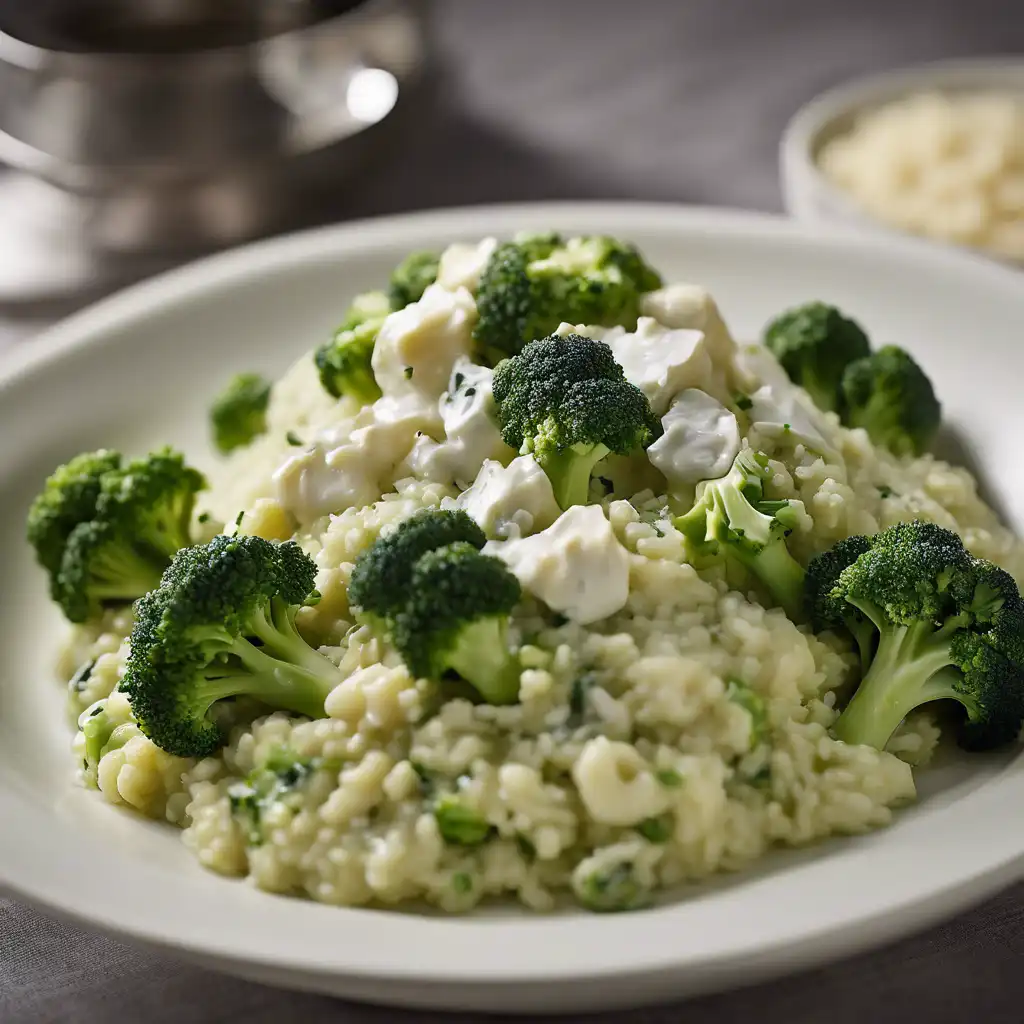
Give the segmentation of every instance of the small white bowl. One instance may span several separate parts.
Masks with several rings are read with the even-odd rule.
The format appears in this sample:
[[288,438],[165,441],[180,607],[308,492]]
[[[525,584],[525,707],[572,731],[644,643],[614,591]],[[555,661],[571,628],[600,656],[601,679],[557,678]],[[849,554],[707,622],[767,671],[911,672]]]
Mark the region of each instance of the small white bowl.
[[[818,165],[818,157],[825,144],[850,130],[859,115],[915,93],[1012,92],[1024,95],[1024,58],[993,57],[982,59],[942,61],[858,78],[822,93],[798,111],[787,125],[780,143],[780,176],[785,208],[792,217],[808,223],[835,224],[878,232],[906,236],[908,232],[884,223],[862,209],[852,197],[828,179]],[[935,244],[956,247],[936,239],[920,236]],[[983,250],[974,250],[992,258],[996,258]]]

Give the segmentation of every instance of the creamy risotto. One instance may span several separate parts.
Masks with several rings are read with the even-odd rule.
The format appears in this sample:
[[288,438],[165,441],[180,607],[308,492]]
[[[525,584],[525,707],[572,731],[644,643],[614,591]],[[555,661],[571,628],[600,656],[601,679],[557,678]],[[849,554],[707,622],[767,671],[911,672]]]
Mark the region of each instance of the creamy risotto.
[[[1022,576],[1024,549],[982,501],[970,473],[923,453],[894,454],[842,404],[811,400],[779,349],[738,344],[710,294],[697,284],[665,284],[627,247],[550,239],[454,246],[403,270],[387,294],[360,298],[334,341],[303,357],[270,388],[251,378],[213,412],[227,455],[190,515],[192,545],[225,534],[296,543],[315,565],[315,596],[292,615],[299,635],[328,666],[323,711],[311,717],[243,691],[209,706],[201,756],[185,756],[191,734],[163,730],[139,654],[130,671],[130,647],[163,643],[133,626],[130,600],[112,600],[110,587],[81,615],[61,660],[77,731],[73,754],[80,780],[112,804],[171,823],[202,866],[270,890],[339,905],[429,903],[453,913],[500,896],[543,912],[568,899],[590,910],[625,910],[717,872],[740,870],[771,849],[884,827],[915,795],[915,775],[940,739],[932,704],[910,711],[881,744],[840,741],[832,732],[863,669],[848,632],[816,623],[764,583],[749,548],[737,558],[691,529],[694,512],[718,493],[729,516],[730,477],[746,465],[757,479],[757,514],[795,574],[839,541],[914,520],[938,525],[961,537],[969,552]],[[488,700],[458,672],[416,673],[399,625],[350,601],[352,572],[424,509],[467,516],[487,542],[464,553],[516,587],[514,606],[500,616],[501,657],[515,666],[511,699]],[[596,353],[616,405],[616,440],[587,448],[590,465],[566,479],[557,460],[587,447],[576,435],[551,442],[552,421],[521,445],[509,408],[520,385],[501,359],[525,360],[543,334],[550,353]],[[511,343],[492,292],[507,271],[523,286]],[[639,411],[634,441],[621,442],[625,406]],[[535,375],[543,384],[567,372],[557,361]],[[53,578],[59,594],[69,589],[66,556]]]

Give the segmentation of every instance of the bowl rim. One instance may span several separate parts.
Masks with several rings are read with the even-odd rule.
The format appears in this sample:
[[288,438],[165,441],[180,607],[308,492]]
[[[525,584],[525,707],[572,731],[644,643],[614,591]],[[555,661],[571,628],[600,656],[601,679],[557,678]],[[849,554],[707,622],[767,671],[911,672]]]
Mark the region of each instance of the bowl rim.
[[[25,825],[0,836],[0,890],[86,925],[243,972],[256,966],[295,973],[286,980],[355,977],[383,982],[487,986],[553,982],[587,984],[598,977],[664,979],[681,970],[706,972],[709,987],[726,972],[777,973],[796,959],[804,964],[851,953],[930,924],[973,903],[1024,873],[1024,831],[1003,827],[1006,804],[1024,799],[1024,756],[1020,758],[971,796],[906,824],[885,852],[847,840],[839,851],[802,866],[799,873],[819,893],[853,859],[875,864],[896,861],[901,870],[884,874],[870,900],[856,901],[837,892],[825,920],[812,902],[796,901],[784,919],[761,912],[733,935],[695,933],[701,951],[683,954],[673,942],[652,943],[673,936],[673,907],[580,923],[578,918],[443,920],[302,903],[314,936],[322,936],[327,927],[366,929],[368,942],[349,949],[346,962],[332,944],[313,948],[302,935],[288,951],[244,926],[258,919],[265,930],[292,920],[296,901],[261,894],[258,910],[240,904],[238,921],[207,931],[198,920],[184,923],[174,895],[183,885],[191,903],[200,904],[205,888],[189,878],[153,895],[154,907],[122,906],[103,893],[55,870],[69,855],[49,840],[68,834],[52,812],[0,783],[0,813]],[[125,290],[68,319],[0,363],[0,399],[62,357],[143,320],[272,273],[328,258],[343,259],[368,248],[413,244],[435,234],[457,237],[508,232],[525,221],[555,223],[592,221],[606,231],[645,231],[721,239],[765,239],[784,248],[820,247],[834,251],[860,250],[893,265],[912,263],[948,272],[951,268],[979,286],[1019,296],[1018,275],[981,258],[909,240],[891,244],[852,230],[821,231],[777,215],[656,203],[551,203],[467,207],[351,222],[284,236],[201,260]],[[918,842],[938,818],[941,831],[990,841],[968,867],[951,864],[948,856],[921,865]],[[383,930],[407,947],[422,940],[421,954],[402,960],[380,943]],[[530,944],[539,927],[549,931],[544,948],[561,952],[542,963]],[[598,967],[585,956],[600,936],[622,940],[621,948],[603,948]],[[95,858],[92,837],[83,837],[81,856]],[[474,951],[475,967],[460,963],[458,952]],[[494,948],[477,958],[481,942]],[[164,913],[177,921],[166,931]],[[742,896],[735,901],[738,912],[747,904]]]
[[[983,249],[919,236],[885,223],[861,208],[847,192],[833,183],[821,170],[817,160],[817,151],[821,137],[836,121],[918,91],[961,92],[995,90],[1009,82],[1024,97],[1024,58],[1007,54],[986,57],[943,59],[860,75],[843,81],[817,94],[794,113],[783,130],[778,147],[780,182],[787,211],[801,219],[793,210],[795,193],[807,194],[812,191],[841,215],[847,227],[867,228],[894,238],[924,240],[926,244],[998,261],[998,257]],[[830,224],[837,223],[830,216],[814,218]]]

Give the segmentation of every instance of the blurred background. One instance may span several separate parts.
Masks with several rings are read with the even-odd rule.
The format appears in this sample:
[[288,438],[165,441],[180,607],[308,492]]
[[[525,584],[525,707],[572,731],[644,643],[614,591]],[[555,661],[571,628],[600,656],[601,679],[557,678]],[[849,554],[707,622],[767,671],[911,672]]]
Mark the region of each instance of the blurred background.
[[1024,53],[1024,5],[1008,0],[700,0],[516,0],[33,0],[0,0],[0,342],[23,336],[59,314],[113,288],[208,251],[303,225],[444,205],[551,198],[664,200],[782,210],[778,167],[779,138],[793,113],[822,90],[865,73],[941,58]]

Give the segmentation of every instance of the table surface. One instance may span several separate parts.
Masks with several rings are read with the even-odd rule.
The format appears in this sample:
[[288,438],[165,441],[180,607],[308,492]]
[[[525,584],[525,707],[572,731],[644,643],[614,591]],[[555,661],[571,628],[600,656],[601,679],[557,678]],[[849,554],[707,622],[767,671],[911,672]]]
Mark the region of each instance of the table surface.
[[[436,30],[448,70],[444,86],[410,131],[408,146],[416,160],[397,159],[349,189],[344,202],[346,217],[462,203],[551,198],[633,198],[780,210],[775,147],[786,120],[806,99],[835,82],[867,71],[941,57],[1024,52],[1024,5],[1008,0],[774,0],[769,4],[734,0],[632,0],[628,5],[600,0],[519,0],[514,4],[438,0]],[[768,1024],[927,1022],[1019,1022],[1024,1014],[1024,887],[1017,887],[945,926],[880,952],[756,988],[699,999],[688,1004],[600,1018],[620,1024],[675,1022],[730,1024],[756,1018]],[[443,1014],[405,1014],[270,989],[228,979],[49,920],[24,907],[0,898],[0,1021],[4,1024],[89,1024],[117,1017],[156,1024],[188,1022],[385,1022],[417,1024],[443,1019]],[[0,320],[0,346],[26,342],[48,319]],[[0,260],[18,258],[0,244]]]

